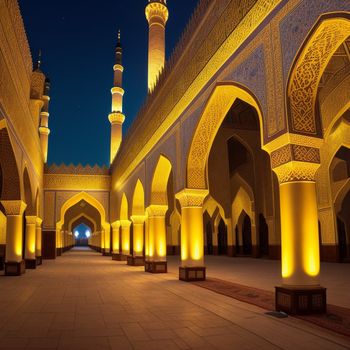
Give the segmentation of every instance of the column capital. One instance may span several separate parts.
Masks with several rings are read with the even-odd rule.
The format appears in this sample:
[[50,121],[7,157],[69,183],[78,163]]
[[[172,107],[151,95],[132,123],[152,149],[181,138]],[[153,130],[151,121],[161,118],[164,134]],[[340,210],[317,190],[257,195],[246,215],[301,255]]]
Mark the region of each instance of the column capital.
[[26,224],[35,225],[36,225],[37,216],[25,216],[26,220]]
[[277,174],[280,183],[303,181],[315,181],[315,175],[320,165],[320,151],[319,149],[322,143],[322,140],[301,135],[287,134],[287,136],[282,136],[279,138],[279,142],[274,141],[265,147],[270,153],[272,170]]
[[21,200],[2,200],[1,203],[3,206],[5,210],[5,212],[7,216],[22,215],[25,210],[27,206],[25,202]]
[[121,222],[118,220],[116,221],[112,223],[111,222],[112,229],[119,229],[121,225]]
[[133,215],[132,217],[131,215],[131,220],[135,225],[139,224],[140,225],[144,224],[146,217],[145,215]]
[[123,228],[127,228],[131,226],[131,221],[129,220],[120,220],[120,226]]
[[190,189],[186,188],[179,192],[175,195],[176,199],[178,199],[182,208],[185,207],[202,207],[205,199],[209,193],[209,190],[205,189]]
[[317,171],[321,164],[314,163],[298,162],[292,161],[287,163],[286,163],[275,168],[273,170],[277,176],[280,184],[292,182],[315,182],[315,175]]
[[43,221],[40,217],[36,217],[36,224],[39,228],[41,226]]
[[168,206],[166,205],[150,205],[150,206],[146,208],[147,214],[148,212],[149,217],[160,217],[165,216],[166,213],[168,209]]

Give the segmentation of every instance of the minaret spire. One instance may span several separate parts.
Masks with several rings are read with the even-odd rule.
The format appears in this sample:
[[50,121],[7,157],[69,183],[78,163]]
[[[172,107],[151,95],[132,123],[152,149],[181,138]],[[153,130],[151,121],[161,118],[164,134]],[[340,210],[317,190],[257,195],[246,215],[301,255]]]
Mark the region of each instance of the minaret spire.
[[123,100],[124,90],[122,87],[122,80],[124,68],[122,65],[122,55],[121,34],[119,29],[117,39],[117,43],[115,51],[116,58],[116,62],[113,68],[114,72],[114,82],[112,90],[111,88],[112,98],[112,113],[108,117],[111,124],[111,132],[110,155],[110,163],[112,163],[119,149],[122,139],[122,126],[125,119],[123,112]]
[[42,52],[40,48],[39,50],[37,64],[37,69],[40,69],[42,61]]
[[153,90],[156,84],[158,76],[164,67],[165,61],[165,29],[167,21],[169,16],[169,12],[167,6],[166,0],[148,0],[148,4],[145,10],[146,17],[149,24],[149,41],[148,64],[148,87],[149,91]]

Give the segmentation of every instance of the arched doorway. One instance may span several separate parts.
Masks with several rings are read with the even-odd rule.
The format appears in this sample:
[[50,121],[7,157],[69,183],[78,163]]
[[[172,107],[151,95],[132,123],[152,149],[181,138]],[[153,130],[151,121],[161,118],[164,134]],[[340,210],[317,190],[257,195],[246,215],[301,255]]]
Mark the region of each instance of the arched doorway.
[[269,237],[268,226],[265,219],[264,215],[260,213],[259,216],[259,248],[260,256],[265,257],[269,255]]
[[218,254],[221,255],[226,255],[227,253],[227,227],[223,219],[221,217],[218,227]]
[[75,239],[75,241],[74,245],[77,247],[83,247],[87,248],[89,244],[89,239],[91,236],[92,232],[92,228],[88,226],[84,223],[82,223],[78,225],[74,227],[73,227],[72,231],[74,235]]
[[244,215],[242,227],[243,254],[246,255],[252,255],[252,237],[251,220],[249,216],[245,213]]
[[339,262],[350,262],[350,189],[344,198],[341,206],[341,210],[337,214],[337,230],[338,246]]

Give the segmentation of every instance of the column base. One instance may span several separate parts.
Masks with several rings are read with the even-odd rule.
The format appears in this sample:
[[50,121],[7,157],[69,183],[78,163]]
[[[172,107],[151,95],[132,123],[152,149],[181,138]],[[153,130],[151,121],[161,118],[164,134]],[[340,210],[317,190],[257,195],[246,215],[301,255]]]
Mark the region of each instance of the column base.
[[23,260],[20,262],[5,262],[5,276],[19,276],[25,273],[25,261]]
[[36,269],[37,264],[37,260],[35,259],[25,259],[25,268],[28,269]]
[[109,250],[103,249],[102,251],[102,255],[105,256],[112,256],[112,254]]
[[204,281],[206,278],[206,267],[179,267],[179,280],[188,282],[195,281]]
[[145,272],[154,273],[167,273],[167,262],[165,261],[145,261],[144,265],[145,267]]
[[232,257],[234,257],[236,254],[236,250],[235,246],[228,245],[227,250],[227,256]]
[[36,256],[36,262],[37,266],[42,265],[42,256]]
[[143,256],[134,256],[136,257],[129,255],[131,256],[127,256],[127,265],[134,266],[144,266],[145,263],[144,258]]
[[56,256],[61,256],[62,254],[62,248],[56,248]]
[[282,287],[275,287],[275,303],[276,311],[281,311],[285,312],[289,314],[295,314],[299,315],[303,314],[307,314],[326,313],[326,288],[320,287],[314,287],[306,288],[298,287],[294,288],[292,287],[284,286]]
[[119,253],[112,253],[112,260],[119,261],[127,261],[127,256],[123,254]]

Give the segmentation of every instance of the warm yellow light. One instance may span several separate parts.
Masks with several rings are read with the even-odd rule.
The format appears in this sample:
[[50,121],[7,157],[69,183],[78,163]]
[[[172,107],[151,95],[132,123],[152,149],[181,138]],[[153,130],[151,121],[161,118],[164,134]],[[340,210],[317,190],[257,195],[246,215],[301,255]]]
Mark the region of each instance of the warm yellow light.
[[282,260],[282,275],[285,284],[297,284],[301,285],[316,284],[320,269],[318,233],[318,219],[315,182],[296,182],[284,183],[280,185],[281,226]]
[[204,253],[203,223],[202,214],[202,207],[182,207],[182,216],[183,218],[182,222],[181,249],[184,253],[182,255],[182,259],[186,265],[190,261],[191,266],[195,262],[203,263]]

